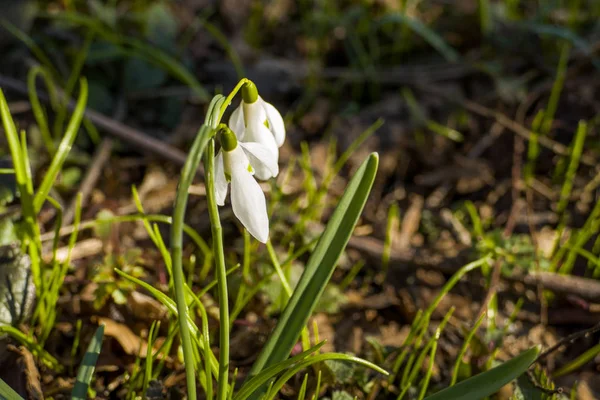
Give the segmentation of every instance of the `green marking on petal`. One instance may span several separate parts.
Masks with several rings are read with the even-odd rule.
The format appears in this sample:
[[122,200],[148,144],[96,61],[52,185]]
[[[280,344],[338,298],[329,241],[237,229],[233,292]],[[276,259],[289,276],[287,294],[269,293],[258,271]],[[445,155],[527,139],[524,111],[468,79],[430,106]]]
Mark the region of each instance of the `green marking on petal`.
[[248,83],[245,83],[242,89],[242,97],[244,102],[248,104],[252,104],[258,100],[258,91],[254,83],[250,81],[246,82]]
[[250,164],[248,164],[247,168],[248,172],[253,173],[254,171],[254,170]]
[[229,182],[231,181],[231,175],[227,172],[225,172],[225,176],[228,183]]
[[264,125],[268,128],[270,129],[270,125],[268,120],[267,118],[264,122]]

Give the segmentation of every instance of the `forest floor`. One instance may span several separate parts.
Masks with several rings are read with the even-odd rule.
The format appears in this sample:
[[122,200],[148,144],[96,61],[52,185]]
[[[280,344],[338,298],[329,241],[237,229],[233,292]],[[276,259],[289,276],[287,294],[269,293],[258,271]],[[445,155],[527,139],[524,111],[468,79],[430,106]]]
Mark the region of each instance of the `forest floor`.
[[[86,76],[90,89],[87,119],[97,130],[83,128],[50,194],[62,206],[60,238],[56,241],[57,208],[46,202],[38,217],[47,264],[65,260],[70,247],[70,265],[57,301],[57,320],[44,339],[44,350],[64,368],[51,368],[26,346],[10,347],[0,366],[0,377],[27,397],[38,390],[56,399],[67,397],[74,383],[74,373],[98,324],[105,323],[105,336],[92,388],[98,398],[124,398],[140,392],[149,331],[153,321],[161,321],[155,344],[171,340],[173,322],[163,304],[113,271],[116,267],[168,293],[168,277],[163,257],[147,231],[131,190],[135,186],[146,215],[171,215],[179,174],[186,152],[203,121],[210,93],[228,93],[243,76],[255,81],[262,97],[279,108],[286,122],[287,139],[280,151],[280,176],[264,186],[270,199],[272,243],[280,260],[315,242],[349,179],[370,152],[379,152],[380,164],[375,183],[359,223],[312,319],[326,344],[322,351],[351,352],[392,371],[419,310],[428,308],[460,267],[489,255],[493,260],[466,274],[440,301],[431,317],[428,338],[448,315],[431,371],[430,392],[448,385],[459,357],[458,379],[470,376],[538,344],[544,349],[561,344],[532,370],[542,384],[548,380],[575,399],[600,398],[600,335],[594,329],[600,322],[600,163],[599,7],[592,2],[575,2],[578,6],[537,6],[538,2],[407,1],[404,9],[390,1],[342,2],[273,2],[192,0],[153,2],[127,0],[118,2],[38,1],[27,21],[11,20],[12,30],[26,32],[25,40],[3,33],[0,83],[17,126],[27,132],[34,182],[41,182],[50,162],[27,89],[28,70],[40,64],[62,92],[74,93],[78,76]],[[245,243],[229,206],[221,208],[228,266],[243,263],[248,247],[252,251],[253,269],[233,272],[230,281],[231,304],[238,306],[231,333],[231,368],[241,382],[275,324],[282,307],[282,286],[278,278],[262,279],[272,273],[271,258],[265,246]],[[399,385],[358,369],[335,367],[323,381],[318,397],[386,399],[398,397]],[[184,371],[174,347],[159,363],[147,398],[179,398],[185,387]],[[200,174],[192,187],[185,222],[209,244],[211,236],[203,180]],[[191,241],[185,243],[184,257],[190,285],[199,291],[215,278],[206,252]],[[210,336],[218,337],[218,305],[215,292],[209,290],[201,297],[209,316]],[[38,79],[38,96],[46,109],[52,130],[66,125],[49,104],[48,86]],[[10,196],[0,199],[0,218],[19,221],[19,200]],[[290,281],[296,282],[308,258],[304,253],[287,264]],[[305,375],[299,375],[283,388],[281,398],[297,398]],[[504,388],[497,398],[509,398],[532,383],[525,379]],[[34,338],[43,336],[43,324],[25,321],[20,327]],[[240,285],[254,286],[263,283],[244,305],[237,296]],[[68,246],[74,220],[81,220],[75,244]],[[463,342],[477,322],[466,353],[460,354]],[[167,240],[169,225],[160,223],[158,232]],[[406,398],[417,398],[418,377]],[[76,207],[77,192],[82,192],[82,209]],[[161,54],[170,55],[178,64],[166,63]],[[191,78],[179,73],[177,67],[193,73]],[[412,343],[415,354],[423,347]]]

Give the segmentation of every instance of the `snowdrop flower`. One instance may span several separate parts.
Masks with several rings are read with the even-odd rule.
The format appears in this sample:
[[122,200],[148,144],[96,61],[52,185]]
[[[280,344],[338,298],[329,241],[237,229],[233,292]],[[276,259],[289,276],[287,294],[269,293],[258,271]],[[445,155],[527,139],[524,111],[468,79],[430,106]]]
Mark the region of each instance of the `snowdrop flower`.
[[[229,121],[229,126],[237,136],[237,139],[246,143],[251,142],[260,143],[270,150],[276,161],[278,160],[279,150],[285,140],[285,126],[281,115],[273,105],[264,101],[258,94],[256,87],[252,82],[247,82],[242,89],[242,102],[233,112]],[[261,166],[254,166],[255,170],[255,175],[258,179],[265,180],[275,176],[271,174],[269,170]]]
[[262,243],[266,243],[269,235],[269,224],[265,196],[254,175],[259,168],[267,172],[271,176],[276,176],[278,172],[277,159],[269,148],[258,142],[246,142],[238,141],[235,134],[227,128],[221,131],[221,149],[215,157],[215,181],[216,201],[219,206],[223,206],[227,193],[229,184],[231,184],[231,201],[234,214],[249,232],[253,236]]

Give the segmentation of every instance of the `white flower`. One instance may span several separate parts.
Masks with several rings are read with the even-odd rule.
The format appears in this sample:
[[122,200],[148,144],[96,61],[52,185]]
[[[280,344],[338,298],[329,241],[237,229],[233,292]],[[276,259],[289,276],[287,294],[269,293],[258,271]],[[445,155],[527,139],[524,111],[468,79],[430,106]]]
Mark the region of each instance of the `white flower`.
[[265,196],[260,186],[253,176],[256,169],[260,168],[275,177],[278,173],[277,161],[270,149],[258,142],[251,142],[245,143],[236,140],[235,135],[230,131],[226,131],[221,134],[222,148],[215,157],[215,188],[217,205],[223,206],[227,194],[229,182],[231,186],[231,201],[234,214],[249,232],[253,236],[262,243],[266,243],[269,235],[269,224]]
[[[242,90],[243,98],[241,104],[233,112],[229,121],[229,127],[236,134],[238,141],[260,143],[270,150],[277,163],[279,153],[278,148],[281,147],[285,139],[285,126],[281,115],[274,106],[266,102],[259,96],[255,86],[251,83],[245,85]],[[255,169],[255,175],[258,179],[265,180],[275,176],[270,173],[270,171],[260,166],[253,166]]]

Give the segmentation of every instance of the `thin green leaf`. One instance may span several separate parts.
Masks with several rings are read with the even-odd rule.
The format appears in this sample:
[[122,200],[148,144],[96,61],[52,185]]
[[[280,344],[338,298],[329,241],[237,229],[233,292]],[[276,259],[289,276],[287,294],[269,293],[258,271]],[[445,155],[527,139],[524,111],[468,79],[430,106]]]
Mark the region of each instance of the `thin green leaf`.
[[143,398],[146,399],[146,394],[152,374],[153,360],[155,353],[153,353],[154,344],[160,327],[160,321],[154,321],[151,326],[150,331],[148,337],[148,343],[146,351],[145,369],[144,374],[142,388]]
[[58,103],[54,84],[50,76],[42,66],[35,66],[29,70],[27,78],[28,93],[33,113],[39,128],[42,139],[50,155],[54,157],[55,149],[54,144],[48,123],[45,111],[39,100],[36,88],[36,81],[38,74],[42,77],[47,87],[53,109]]
[[304,400],[306,395],[306,391],[308,380],[308,374],[305,374],[302,384],[297,397],[297,400]]
[[452,62],[457,62],[460,58],[458,53],[444,41],[444,39],[426,25],[419,21],[398,12],[390,13],[386,15],[379,20],[379,25],[385,25],[389,23],[398,23],[403,26],[407,26],[414,32],[419,35],[449,61]]
[[[128,280],[139,285],[150,292],[154,297],[166,307],[172,315],[178,317],[178,312],[176,304],[173,300],[159,290],[155,288],[151,285],[124,272],[115,268],[115,270],[119,275]],[[187,323],[190,330],[193,335],[193,338],[201,349],[204,349],[204,340],[197,326],[189,315],[187,317]],[[211,359],[210,361],[213,374],[216,378],[218,371],[218,362],[212,353],[210,351]]]
[[0,18],[0,25],[25,44],[33,54],[51,73],[55,77],[59,77],[60,73],[56,69],[51,61],[41,48],[27,33],[20,29],[5,18]]
[[211,23],[206,20],[202,20],[201,24],[206,30],[223,48],[226,53],[230,59],[235,69],[238,79],[242,79],[246,75],[244,71],[243,63],[236,49],[234,45],[233,47],[227,38],[227,37],[216,25]]
[[[592,46],[585,39],[578,35],[572,30],[565,27],[561,27],[556,25],[543,24],[532,22],[523,22],[518,24],[523,28],[541,36],[544,35],[553,36],[567,41],[588,56],[593,54]],[[592,62],[596,67],[598,62],[595,57],[592,58]]]
[[428,397],[424,400],[479,400],[484,398],[497,392],[500,388],[527,371],[530,366],[537,358],[539,351],[539,347],[534,347],[522,353],[518,356],[490,370],[477,375],[463,381],[453,386],[440,391]]
[[472,328],[468,333],[465,339],[454,364],[450,386],[452,386],[457,382],[459,369],[464,356],[465,355],[470,344],[472,339],[476,333],[484,319],[485,314],[483,312]]
[[482,36],[488,36],[492,32],[493,28],[493,23],[491,9],[489,0],[479,0],[479,11],[480,27]]
[[600,344],[597,344],[589,349],[579,356],[573,360],[569,362],[554,372],[553,372],[552,376],[555,378],[563,376],[576,370],[580,368],[587,363],[595,358],[600,352]]
[[155,46],[149,45],[137,39],[125,36],[116,32],[111,28],[107,27],[101,23],[96,18],[75,12],[62,12],[50,14],[39,13],[38,16],[60,20],[64,20],[78,26],[84,26],[94,32],[100,37],[122,48],[125,54],[137,56],[154,65],[166,71],[172,76],[179,80],[190,87],[200,100],[206,101],[209,97],[208,93],[192,73],[175,58]]
[[76,381],[71,394],[71,398],[77,400],[86,400],[88,388],[92,379],[98,357],[101,350],[104,333],[104,325],[100,325],[96,331],[88,347],[78,371]]
[[271,379],[293,365],[301,361],[313,353],[317,352],[325,343],[325,340],[309,349],[287,360],[280,362],[275,365],[265,369],[255,376],[246,382],[244,384],[238,393],[234,396],[233,400],[242,400],[246,398]]
[[0,380],[0,398],[8,400],[23,400],[23,398],[6,383],[1,379]]
[[22,143],[13,119],[7,102],[1,89],[0,90],[0,116],[13,163],[17,185],[21,198],[21,209],[23,217],[26,236],[28,240],[28,252],[31,259],[31,267],[34,284],[38,295],[43,291],[44,283],[41,277],[40,259],[41,247],[39,226],[36,222],[36,215],[33,205],[33,192],[31,178],[26,151],[26,144]]
[[272,386],[270,390],[270,395],[266,399],[273,399],[275,396],[287,381],[303,369],[320,362],[328,360],[337,360],[355,363],[372,369],[382,374],[387,376],[388,372],[376,365],[366,360],[357,357],[339,353],[328,353],[324,354],[320,354],[309,358],[299,363],[285,372]]
[[34,198],[34,209],[36,213],[39,212],[65,161],[79,130],[87,102],[88,92],[88,87],[86,79],[82,78],[80,85],[80,94],[75,109],[64,136],[60,143],[55,155]]
[[49,353],[29,336],[22,332],[18,329],[11,325],[0,325],[0,335],[4,333],[9,334],[12,338],[26,346],[31,351],[33,355],[37,357],[47,366],[53,370],[60,372],[63,370],[63,366]]
[[568,204],[572,189],[574,180],[580,161],[581,155],[583,151],[585,139],[588,131],[587,128],[587,123],[584,121],[579,121],[578,127],[572,145],[572,149],[568,167],[561,191],[559,201],[557,207],[557,212],[560,216],[565,211]]
[[570,45],[564,44],[561,50],[559,62],[557,68],[555,79],[551,91],[546,110],[541,114],[543,119],[539,128],[534,130],[544,136],[549,134],[552,124],[552,123],[555,116],[562,91],[564,87],[564,82],[566,78],[570,52]]
[[320,368],[319,368],[317,376],[317,382],[315,390],[311,400],[316,400],[321,390],[321,384],[322,372]]

